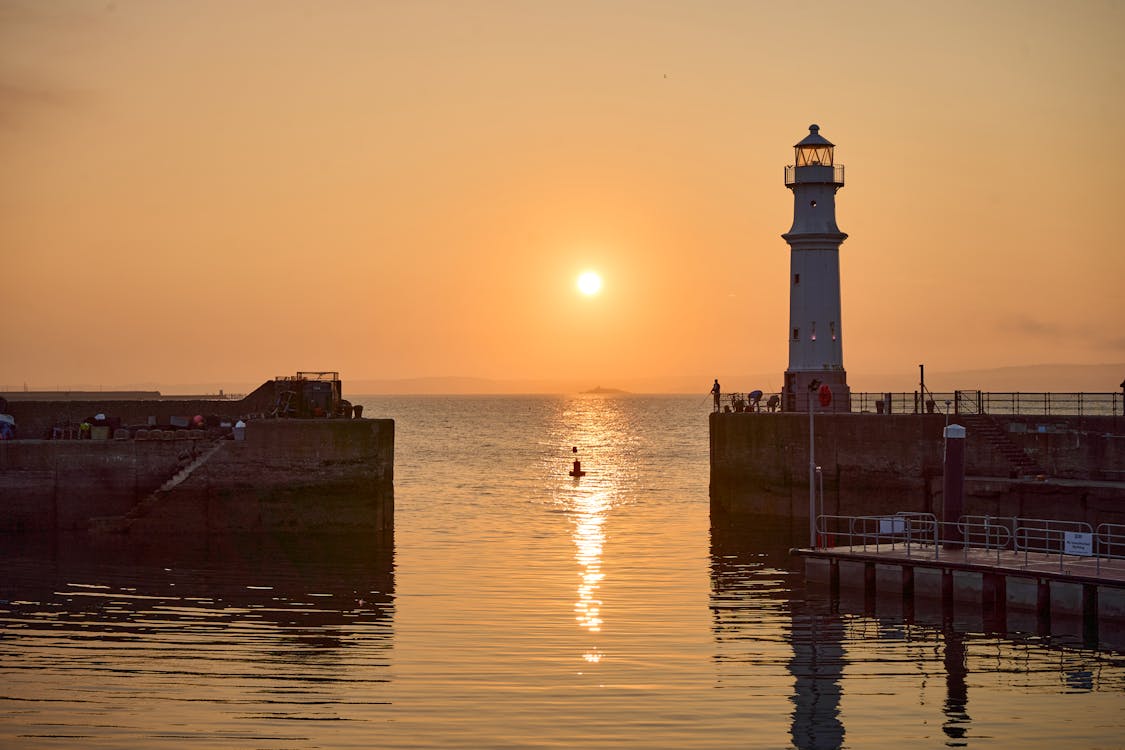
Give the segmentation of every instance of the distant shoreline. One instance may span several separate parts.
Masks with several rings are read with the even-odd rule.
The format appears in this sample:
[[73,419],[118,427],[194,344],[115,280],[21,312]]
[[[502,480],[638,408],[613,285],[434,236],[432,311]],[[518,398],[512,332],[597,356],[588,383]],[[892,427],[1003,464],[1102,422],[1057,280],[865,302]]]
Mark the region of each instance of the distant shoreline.
[[[946,370],[940,363],[926,364],[926,386],[932,391],[977,390],[996,392],[1049,392],[1120,393],[1125,367],[1124,362],[1086,365],[1046,364],[970,370]],[[584,382],[568,379],[494,379],[474,377],[437,377],[387,378],[349,377],[344,373],[344,389],[351,394],[374,395],[533,395],[586,393]],[[725,373],[721,372],[682,376],[615,377],[623,387],[618,393],[665,395],[708,393],[713,379],[717,376],[727,391],[742,392],[757,389],[770,393],[781,390],[783,366],[772,372]],[[14,387],[0,383],[0,394],[13,400],[16,393],[26,394],[22,398],[43,399],[42,391],[66,392],[89,391],[104,394],[107,389],[118,391],[160,392],[162,398],[184,398],[181,394],[249,393],[257,382],[231,380],[210,382],[142,382],[105,385],[72,384],[28,389],[26,385]],[[849,368],[848,380],[852,390],[862,392],[912,392],[919,387],[917,364],[909,364],[894,372],[879,372]]]

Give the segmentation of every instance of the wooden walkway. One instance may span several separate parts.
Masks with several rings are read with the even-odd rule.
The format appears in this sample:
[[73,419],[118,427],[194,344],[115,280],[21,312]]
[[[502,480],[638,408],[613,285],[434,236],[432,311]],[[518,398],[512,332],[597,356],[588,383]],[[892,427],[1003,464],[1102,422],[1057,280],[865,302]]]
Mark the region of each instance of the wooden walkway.
[[793,554],[808,558],[845,559],[860,561],[946,569],[1042,578],[1125,587],[1125,560],[1005,550],[988,550],[976,548],[951,549],[943,545],[937,545],[936,556],[934,544],[897,544],[842,546],[811,549],[805,548],[792,550]]

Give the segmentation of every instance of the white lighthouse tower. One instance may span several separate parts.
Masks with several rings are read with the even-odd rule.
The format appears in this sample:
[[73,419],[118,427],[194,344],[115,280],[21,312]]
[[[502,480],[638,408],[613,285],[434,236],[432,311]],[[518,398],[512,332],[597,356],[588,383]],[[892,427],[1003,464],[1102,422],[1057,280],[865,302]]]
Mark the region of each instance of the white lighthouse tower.
[[[844,167],[834,163],[834,145],[819,134],[819,126],[810,125],[808,136],[795,145],[795,164],[785,168],[785,184],[794,194],[793,226],[783,237],[791,249],[789,347],[789,362],[784,381],[783,409],[787,411],[808,411],[811,398],[817,409],[850,411],[850,393],[843,364],[839,256],[839,246],[848,236],[837,227],[835,213],[835,194],[844,184]],[[822,408],[818,399],[827,394],[817,392],[826,386],[831,391],[831,405]]]

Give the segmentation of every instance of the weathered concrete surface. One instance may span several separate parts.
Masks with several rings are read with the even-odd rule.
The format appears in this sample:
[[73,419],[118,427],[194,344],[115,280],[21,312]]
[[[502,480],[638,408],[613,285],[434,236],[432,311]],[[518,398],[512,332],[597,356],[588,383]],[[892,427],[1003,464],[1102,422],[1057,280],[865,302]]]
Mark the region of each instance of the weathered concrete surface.
[[983,574],[973,571],[953,571],[953,595],[955,599],[979,604],[982,600],[983,584]]
[[229,441],[182,484],[162,498],[149,513],[130,524],[128,533],[167,532],[247,531],[260,529],[325,531],[366,529],[384,531],[393,528],[393,420],[269,420],[249,422],[244,442]]
[[191,455],[200,441],[183,439],[165,441],[21,440],[0,442],[0,531],[60,530],[85,528],[90,517],[124,514],[141,498],[155,490],[184,464],[183,454]]
[[1052,612],[1068,615],[1083,615],[1083,585],[1079,583],[1053,580],[1050,583],[1050,596]]
[[[1125,421],[1112,417],[1004,417],[1024,431],[1005,434],[1044,467],[1059,468],[1068,479],[1010,479],[1011,467],[994,444],[970,430],[967,437],[965,513],[1083,520],[1092,523],[1125,523],[1125,483],[1097,481],[1125,467],[1125,436],[1112,430],[1125,427]],[[824,492],[823,513],[831,515],[870,515],[907,511],[941,513],[943,433],[947,418],[940,414],[829,414],[815,416],[815,461],[822,468]],[[710,417],[711,507],[718,512],[808,519],[809,510],[808,465],[809,422],[807,413],[713,413]],[[1038,432],[1040,424],[1051,431]]]
[[866,580],[866,564],[862,561],[841,560],[839,563],[839,580],[841,588],[848,588],[852,589],[857,588],[862,590],[865,586]]
[[[896,415],[833,414],[816,416],[815,459],[823,470],[825,493],[824,514],[859,514],[856,504],[846,502],[854,492],[866,496],[874,492],[890,501],[884,510],[876,497],[865,497],[865,507],[875,513],[902,510],[930,511],[933,507],[930,479],[941,476],[941,436],[945,421],[941,415]],[[808,517],[808,460],[809,422],[807,414],[714,413],[710,417],[711,495],[713,505],[726,512]]]
[[1112,617],[1120,620],[1125,621],[1125,590],[1119,588],[1106,586],[1099,586],[1098,593],[1099,616],[1104,617]]
[[896,593],[901,595],[903,591],[903,566],[895,565],[875,564],[876,585],[876,589],[880,594],[889,593]]
[[[129,533],[195,533],[213,531],[303,530],[388,530],[393,528],[393,484],[394,420],[254,420],[247,425],[245,441],[222,441],[219,450],[176,487],[145,506],[145,513],[128,522]],[[207,441],[173,440],[163,441],[0,441],[0,531],[85,529],[95,517],[125,517],[190,460],[214,443]]]
[[1008,576],[1006,583],[1006,603],[1009,608],[1033,612],[1037,610],[1038,604],[1038,597],[1039,581],[1035,578],[1016,576]]
[[805,573],[806,579],[812,582],[824,585],[829,585],[831,578],[831,566],[829,560],[817,558],[805,558]]
[[943,573],[941,569],[919,566],[914,569],[915,592],[916,596],[939,598],[942,596],[942,583]]

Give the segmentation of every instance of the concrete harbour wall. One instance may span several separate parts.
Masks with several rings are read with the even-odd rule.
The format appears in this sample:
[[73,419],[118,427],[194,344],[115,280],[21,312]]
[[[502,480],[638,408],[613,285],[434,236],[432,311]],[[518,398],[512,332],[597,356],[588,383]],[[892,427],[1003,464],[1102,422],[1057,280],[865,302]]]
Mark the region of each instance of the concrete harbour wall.
[[137,440],[21,440],[0,442],[0,531],[87,529],[94,518],[124,516],[146,501],[146,512],[129,523],[130,533],[283,530],[387,530],[393,527],[394,420],[360,419],[323,419],[319,420],[254,420],[247,424],[245,441],[225,440],[179,484],[149,503],[153,493],[185,466],[217,444],[212,439]]
[[[1117,417],[1004,417],[995,417],[1005,437],[1045,470],[1047,479],[1013,477],[1014,469],[998,442],[978,430],[968,429],[966,452],[966,513],[1085,520],[1091,522],[1125,522],[1125,483],[1104,480],[1125,475],[1125,420]],[[822,469],[825,514],[866,515],[910,511],[941,513],[944,414],[851,414],[815,415],[815,460]],[[809,418],[802,413],[715,413],[710,416],[711,506],[720,512],[808,519],[809,509],[808,467]],[[949,423],[968,422],[951,415]]]

